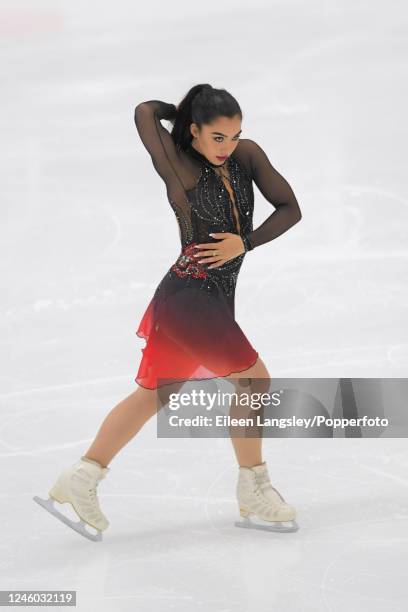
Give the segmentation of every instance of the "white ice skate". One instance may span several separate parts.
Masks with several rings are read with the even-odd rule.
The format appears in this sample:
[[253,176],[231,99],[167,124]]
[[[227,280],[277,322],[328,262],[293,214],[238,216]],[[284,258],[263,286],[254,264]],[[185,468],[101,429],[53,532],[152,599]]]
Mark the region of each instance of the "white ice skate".
[[294,507],[286,503],[280,493],[271,485],[265,460],[262,464],[249,468],[240,466],[238,481],[236,490],[240,513],[244,520],[235,522],[236,527],[251,528],[279,532],[291,532],[296,531],[300,528],[295,520],[296,512]]
[[[71,467],[62,472],[49,492],[48,500],[36,496],[32,497],[36,502],[64,523],[88,539],[98,541],[102,541],[102,531],[109,527],[109,522],[100,510],[96,489],[99,483],[111,469],[102,466],[97,462],[82,456],[81,459]],[[70,503],[80,520],[75,522],[54,507],[55,500],[60,503]],[[89,530],[87,526],[95,529],[96,533]]]

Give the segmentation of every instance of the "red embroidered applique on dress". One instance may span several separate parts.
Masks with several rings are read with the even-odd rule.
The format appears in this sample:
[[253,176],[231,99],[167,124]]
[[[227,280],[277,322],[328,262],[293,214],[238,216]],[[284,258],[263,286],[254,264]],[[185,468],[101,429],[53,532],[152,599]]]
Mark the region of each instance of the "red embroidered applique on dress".
[[199,243],[194,242],[188,245],[183,249],[181,254],[171,268],[180,278],[184,278],[190,275],[195,278],[200,278],[205,279],[208,275],[202,263],[200,264],[193,255],[199,251],[194,246]]

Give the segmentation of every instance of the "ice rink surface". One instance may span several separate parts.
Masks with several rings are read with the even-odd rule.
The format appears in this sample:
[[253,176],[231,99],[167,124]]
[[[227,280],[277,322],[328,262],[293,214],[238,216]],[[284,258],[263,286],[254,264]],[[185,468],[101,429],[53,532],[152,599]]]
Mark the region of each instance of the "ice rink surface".
[[[239,514],[234,492],[238,470],[229,439],[157,439],[155,421],[151,420],[111,463],[111,473],[98,489],[101,505],[111,523],[102,543],[90,543],[45,513],[31,499],[46,494],[59,472],[87,450],[108,410],[136,388],[134,379],[145,342],[133,333],[158,283],[179,252],[179,234],[163,185],[138,137],[133,121],[135,104],[154,98],[177,103],[195,83],[227,88],[238,100],[244,113],[242,137],[256,139],[295,191],[302,211],[303,220],[283,236],[248,253],[237,284],[236,319],[275,377],[407,377],[407,175],[406,168],[407,48],[407,10],[405,2],[331,1],[172,2],[150,3],[91,1],[78,3],[65,1],[1,3],[0,12],[2,87],[0,122],[2,135],[0,196],[2,301],[1,305],[0,510],[0,590],[76,589],[78,610],[89,612],[196,610],[216,612],[278,611],[293,612],[404,612],[407,606],[408,526],[408,453],[406,439],[265,439],[263,448],[273,483],[298,510],[299,532],[285,535],[243,531],[232,526]],[[272,210],[255,188],[255,228]]]

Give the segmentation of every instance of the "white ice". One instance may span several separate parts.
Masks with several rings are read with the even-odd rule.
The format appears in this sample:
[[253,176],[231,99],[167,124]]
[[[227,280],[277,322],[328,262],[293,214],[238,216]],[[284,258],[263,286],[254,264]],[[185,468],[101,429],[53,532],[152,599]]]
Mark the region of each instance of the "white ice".
[[[111,523],[102,543],[89,542],[48,515],[32,501],[33,495],[45,495],[59,472],[87,450],[108,410],[131,392],[144,343],[134,332],[155,288],[179,252],[179,236],[164,186],[138,136],[132,119],[135,104],[157,98],[176,103],[194,84],[208,82],[235,94],[244,112],[242,137],[256,139],[295,190],[304,218],[284,236],[247,254],[236,293],[236,319],[275,377],[405,377],[407,373],[407,236],[406,107],[407,8],[403,2],[348,0],[217,2],[44,1],[14,2],[0,8],[2,88],[1,95],[0,265],[2,279],[0,429],[0,590],[76,589],[78,610],[89,612],[197,610],[216,612],[278,611],[293,612],[403,612],[408,602],[408,455],[406,439],[265,439],[264,448],[273,483],[298,510],[299,533],[288,534],[249,532],[232,526],[239,513],[235,498],[236,462],[229,439],[158,439],[153,418],[111,463],[111,472],[99,489],[100,502]],[[272,210],[256,189],[255,228]]]

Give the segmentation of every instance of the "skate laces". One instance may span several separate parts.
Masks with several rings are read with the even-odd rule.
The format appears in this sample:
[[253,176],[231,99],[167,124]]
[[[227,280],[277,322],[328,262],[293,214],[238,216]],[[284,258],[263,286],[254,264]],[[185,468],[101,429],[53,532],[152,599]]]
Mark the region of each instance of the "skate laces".
[[280,493],[272,485],[270,481],[269,476],[267,472],[263,472],[261,473],[255,473],[255,478],[260,488],[263,493],[268,490],[271,492],[275,492],[279,499],[279,501],[285,503],[285,501]]
[[261,485],[269,482],[269,479],[266,473],[264,473],[258,474],[260,473],[256,474],[256,478],[259,484],[261,484]]
[[92,487],[88,489],[89,495],[90,493],[90,498],[91,502],[95,504],[98,508],[99,506],[97,495],[97,488],[101,479],[101,478],[95,481]]
[[264,497],[263,491],[260,480],[258,479],[258,475],[254,473],[254,477],[252,481],[253,489],[253,493],[257,496],[259,497],[260,496]]
[[103,475],[99,478],[95,478],[90,475],[89,472],[82,468],[79,468],[77,472],[72,476],[72,480],[78,480],[89,485],[91,483],[93,484],[87,489],[89,494],[89,499],[91,503],[95,506],[99,508],[99,505],[97,496],[97,492],[96,490],[100,480],[102,479]]
[[97,507],[99,506],[97,496],[96,490],[96,486],[89,489],[88,490],[91,503]]
[[263,472],[264,473],[260,473],[254,472],[255,476],[255,481],[262,491],[270,485],[269,479],[267,473]]

